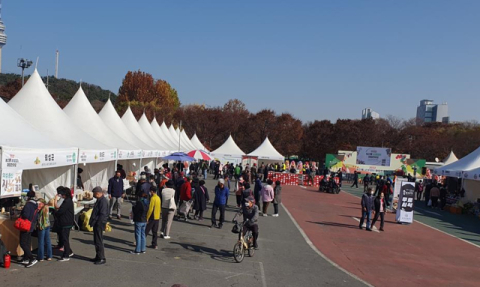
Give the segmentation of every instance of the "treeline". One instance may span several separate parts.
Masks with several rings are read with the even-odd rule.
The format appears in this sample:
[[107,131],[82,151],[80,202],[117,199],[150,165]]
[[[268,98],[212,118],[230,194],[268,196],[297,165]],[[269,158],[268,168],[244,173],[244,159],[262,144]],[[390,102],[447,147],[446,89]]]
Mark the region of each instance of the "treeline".
[[390,147],[394,153],[408,153],[413,158],[434,161],[436,157],[441,161],[452,149],[458,157],[463,157],[480,146],[480,125],[476,122],[445,124],[440,123],[418,124],[414,119],[404,120],[390,116],[385,119],[371,120],[373,119],[362,120],[340,119],[335,122],[325,120],[303,123],[292,115],[288,113],[277,114],[271,110],[263,110],[256,113],[251,113],[245,109],[245,105],[240,100],[231,100],[222,107],[209,108],[197,105],[182,106],[175,114],[175,122],[182,120],[183,126],[190,136],[196,132],[200,139],[213,149],[219,147],[230,133],[244,153],[251,152],[260,145],[267,135],[279,152],[286,156],[298,155],[301,159],[318,161],[323,162],[327,153],[335,154],[340,150],[356,150],[357,146]]
[[[76,81],[65,79],[57,79],[51,75],[48,79],[48,90],[52,96],[62,108],[65,106],[78,90],[80,84]],[[117,96],[113,92],[102,89],[100,86],[82,82],[82,88],[95,109],[98,111],[108,99],[110,97],[114,103]],[[0,96],[7,102],[18,93],[22,86],[21,83],[21,75],[9,73],[11,74],[0,74]],[[47,77],[43,77],[42,79],[45,84],[47,83]],[[29,78],[25,77],[25,83]]]

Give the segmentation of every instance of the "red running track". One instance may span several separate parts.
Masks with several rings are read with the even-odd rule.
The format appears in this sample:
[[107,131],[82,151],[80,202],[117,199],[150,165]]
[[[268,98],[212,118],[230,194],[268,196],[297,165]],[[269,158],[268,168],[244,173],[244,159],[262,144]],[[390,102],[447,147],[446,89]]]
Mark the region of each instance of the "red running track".
[[[321,193],[312,188],[303,188],[296,186],[282,186],[282,202],[318,250],[338,265],[374,286],[476,286],[480,286],[480,249],[455,238],[415,222],[410,225],[395,224],[395,215],[390,213],[386,215],[385,232],[369,232],[358,228],[359,222],[351,217],[361,218],[360,198],[344,192],[336,195]],[[375,226],[379,228],[379,221]]]

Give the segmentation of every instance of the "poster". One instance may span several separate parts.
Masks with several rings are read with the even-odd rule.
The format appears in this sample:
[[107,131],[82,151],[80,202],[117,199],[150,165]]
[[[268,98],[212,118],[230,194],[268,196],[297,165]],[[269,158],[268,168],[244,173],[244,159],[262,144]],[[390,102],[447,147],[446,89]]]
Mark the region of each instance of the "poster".
[[0,198],[18,197],[21,195],[22,189],[22,170],[2,170],[1,175],[1,191]]
[[357,149],[357,158],[356,163],[359,165],[385,166],[390,166],[391,149],[389,148],[364,147],[360,146]]
[[396,211],[398,206],[399,198],[402,182],[404,182],[407,180],[403,178],[397,178],[396,182],[394,186],[393,191],[392,203],[390,207],[391,210]]
[[398,198],[398,206],[396,212],[396,221],[404,223],[413,223],[413,210],[414,206],[415,188],[415,183],[413,182],[402,181],[400,185],[400,190]]

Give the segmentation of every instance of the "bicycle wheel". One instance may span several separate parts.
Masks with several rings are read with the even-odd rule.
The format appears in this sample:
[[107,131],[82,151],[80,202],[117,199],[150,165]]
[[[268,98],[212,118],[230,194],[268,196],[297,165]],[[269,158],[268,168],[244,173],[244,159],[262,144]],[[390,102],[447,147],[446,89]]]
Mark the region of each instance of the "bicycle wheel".
[[244,248],[242,243],[241,242],[237,242],[235,245],[233,250],[234,258],[237,263],[241,263],[243,261],[244,257]]
[[255,253],[255,249],[252,247],[251,246],[248,250],[248,253],[249,257],[253,257]]

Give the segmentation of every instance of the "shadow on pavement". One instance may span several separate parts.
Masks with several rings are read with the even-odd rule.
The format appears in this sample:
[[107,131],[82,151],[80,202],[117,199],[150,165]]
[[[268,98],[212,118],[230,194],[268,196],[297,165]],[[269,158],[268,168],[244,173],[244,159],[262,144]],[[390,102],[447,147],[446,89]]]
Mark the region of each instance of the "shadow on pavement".
[[307,221],[305,222],[316,224],[328,226],[338,227],[349,228],[358,228],[358,225],[354,225],[338,223],[334,222],[319,222]]
[[175,242],[171,242],[171,244],[174,244],[179,245],[185,249],[193,252],[205,254],[210,256],[212,259],[224,262],[234,263],[233,254],[233,252],[225,250],[217,250],[212,248],[191,244],[187,243]]

